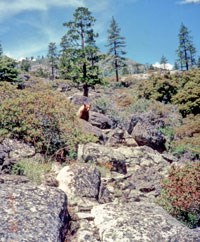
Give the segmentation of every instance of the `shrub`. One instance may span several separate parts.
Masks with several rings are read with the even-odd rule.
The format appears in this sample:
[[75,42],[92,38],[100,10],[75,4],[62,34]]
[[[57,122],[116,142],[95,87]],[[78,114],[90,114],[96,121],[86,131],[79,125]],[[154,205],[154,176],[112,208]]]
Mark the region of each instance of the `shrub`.
[[[11,89],[15,93],[13,94],[10,93],[10,89],[6,90],[5,94],[0,103],[0,130],[3,130],[5,135],[6,131],[11,137],[23,140],[24,142],[33,144],[38,152],[40,152],[46,155],[52,155],[59,150],[68,155],[76,151],[78,143],[92,139],[83,133],[80,128],[79,121],[76,116],[74,106],[68,101],[64,95],[47,89],[41,90],[34,89],[34,93],[32,89],[18,90]],[[5,87],[0,87],[0,92],[5,91]]]
[[145,80],[138,86],[139,92],[139,97],[143,97],[147,99],[151,99],[166,103],[172,102],[171,101],[172,97],[176,94],[177,90],[177,83],[173,81],[171,76],[170,75],[164,76],[159,75],[157,76],[152,76],[149,80]]
[[175,138],[173,142],[172,143],[172,152],[174,152],[176,154],[181,154],[187,152],[192,152],[194,155],[199,156],[200,152],[200,115],[195,115],[197,116],[191,115],[190,115],[183,119],[182,124],[175,128]]
[[142,98],[151,99],[166,103],[172,103],[178,106],[179,110],[183,117],[185,117],[189,114],[193,114],[196,115],[200,113],[200,69],[192,70],[173,75],[166,75],[162,76],[162,75],[153,76],[148,80],[142,81],[138,86],[139,93],[139,97]]
[[3,81],[9,82],[12,83],[16,83],[14,82],[18,81],[18,74],[19,74],[17,69],[16,68],[17,64],[15,60],[6,56],[2,56],[0,59],[0,82]]
[[29,160],[21,160],[13,166],[12,170],[12,174],[20,175],[24,175],[28,177],[32,182],[37,184],[38,185],[42,183],[43,176],[51,171],[51,163],[38,162]]
[[188,81],[179,91],[172,99],[173,103],[178,105],[180,113],[181,113],[183,117],[185,117],[189,114],[196,114],[200,113],[200,79],[197,80],[195,79],[191,80],[188,80]]
[[171,215],[176,217],[179,220],[187,225],[188,227],[193,228],[200,226],[200,162],[194,163],[188,163],[181,167],[177,166],[173,166],[169,172],[168,176],[162,183],[162,191],[160,196],[157,202],[166,209]]

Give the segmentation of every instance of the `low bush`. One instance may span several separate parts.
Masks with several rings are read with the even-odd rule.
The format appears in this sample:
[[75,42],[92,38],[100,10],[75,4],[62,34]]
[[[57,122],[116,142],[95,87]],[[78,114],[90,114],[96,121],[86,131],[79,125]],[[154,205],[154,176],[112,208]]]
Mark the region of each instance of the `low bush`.
[[157,201],[162,206],[173,216],[188,226],[188,227],[193,228],[200,226],[200,162],[190,162],[181,167],[177,166],[173,166],[169,172],[169,174],[167,178],[163,180],[162,185],[162,189],[161,194]]
[[42,180],[45,175],[51,171],[51,165],[53,165],[49,162],[50,163],[39,162],[28,160],[21,160],[13,166],[12,170],[12,174],[19,175],[24,175],[28,178],[34,183],[38,185],[42,183]]
[[10,137],[20,139],[27,143],[34,145],[37,151],[47,156],[55,154],[59,150],[63,152],[67,155],[74,153],[76,151],[78,143],[93,139],[81,131],[78,118],[76,116],[76,111],[73,105],[69,102],[65,96],[60,93],[46,89],[42,90],[34,89],[17,90],[12,87],[5,89],[5,86],[0,86],[0,93],[4,92],[4,96],[0,100],[0,129],[4,135],[9,134]]
[[153,76],[148,80],[142,81],[138,86],[139,98],[151,99],[159,101],[165,103],[171,103],[177,105],[182,116],[185,117],[189,114],[193,114],[196,115],[200,113],[200,68],[172,75],[168,74],[163,76],[164,75],[159,75]]
[[170,103],[173,96],[174,95],[177,93],[177,84],[172,78],[170,75],[165,76],[159,75],[155,76],[152,76],[149,80],[145,80],[140,83],[138,87],[139,91],[139,96],[140,98],[143,97],[147,99],[151,99],[166,103]]
[[175,138],[173,142],[172,143],[172,149],[171,151],[175,154],[180,155],[187,152],[193,153],[193,156],[199,157],[200,155],[200,115],[195,115],[197,116],[192,115],[188,115],[187,117],[182,120],[182,124],[176,127],[175,130]]

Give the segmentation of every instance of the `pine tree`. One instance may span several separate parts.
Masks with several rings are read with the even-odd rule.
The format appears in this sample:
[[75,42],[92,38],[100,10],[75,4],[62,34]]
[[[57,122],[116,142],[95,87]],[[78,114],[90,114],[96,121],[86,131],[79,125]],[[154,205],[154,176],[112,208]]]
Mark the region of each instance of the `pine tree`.
[[160,65],[164,66],[163,67],[163,69],[166,69],[166,65],[168,61],[166,57],[163,55],[162,56],[160,61]]
[[199,69],[200,67],[200,57],[198,57],[197,66]]
[[0,57],[4,56],[3,55],[3,50],[1,42],[0,44]]
[[98,49],[95,44],[98,34],[94,33],[93,27],[96,20],[91,14],[88,8],[82,7],[78,7],[75,11],[73,15],[73,20],[62,24],[67,27],[68,31],[63,37],[61,41],[62,54],[61,57],[61,64],[60,66],[62,75],[69,78],[73,80],[79,84],[83,83],[83,95],[88,97],[89,88],[97,84],[103,84],[100,74],[99,68],[97,64],[99,60]]
[[110,55],[113,66],[115,71],[116,80],[118,83],[119,79],[119,69],[125,66],[125,58],[123,57],[121,57],[127,53],[124,50],[125,46],[126,46],[125,42],[125,38],[120,35],[120,33],[121,29],[119,28],[117,23],[114,18],[113,16],[108,30],[108,43],[106,46],[109,48],[108,53]]
[[24,71],[29,72],[29,71],[31,67],[30,60],[29,62],[28,58],[24,59],[23,59],[20,66],[21,70]]
[[179,66],[178,62],[175,62],[174,65],[173,70],[179,70]]
[[15,60],[6,56],[2,56],[0,59],[0,82],[2,81],[11,82],[9,83],[14,83],[18,81],[18,73],[19,75],[17,68],[17,64]]
[[177,50],[178,60],[179,63],[182,71],[184,69],[188,70],[195,65],[195,57],[196,50],[194,46],[193,47],[192,39],[190,35],[190,33],[187,27],[182,24],[181,25],[179,35],[178,34],[179,40],[179,46]]
[[58,57],[56,43],[52,42],[50,42],[48,46],[48,52],[47,56],[50,64],[51,70],[51,79],[54,80],[55,76],[55,70],[57,66],[57,61]]

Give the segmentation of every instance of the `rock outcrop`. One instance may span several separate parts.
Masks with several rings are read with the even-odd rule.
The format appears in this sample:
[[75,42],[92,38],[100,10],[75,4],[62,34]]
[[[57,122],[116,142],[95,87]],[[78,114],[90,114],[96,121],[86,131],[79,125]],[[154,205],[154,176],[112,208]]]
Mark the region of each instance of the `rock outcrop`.
[[172,241],[183,242],[187,242],[191,241],[196,242],[200,241],[199,234],[200,236],[199,230],[193,231],[187,228],[182,224],[169,215],[160,207],[152,203],[141,202],[137,203],[130,202],[128,203],[110,203],[97,206],[92,209],[91,213],[94,218],[94,224],[99,232],[100,241],[105,242],[165,242]]
[[105,115],[97,112],[91,111],[90,112],[90,116],[89,121],[92,125],[97,127],[101,129],[110,129],[112,126],[112,120]]
[[152,148],[161,152],[165,150],[165,144],[166,140],[164,136],[159,130],[160,128],[164,127],[164,121],[152,112],[148,112],[140,115],[136,114],[131,117],[130,121],[126,123],[126,128],[129,134],[131,134],[137,143],[137,144],[141,146],[146,145]]
[[26,144],[17,140],[7,139],[9,138],[5,139],[4,139],[2,143],[0,145],[0,174],[7,174],[11,173],[11,172],[13,165],[17,163],[20,159],[32,157],[35,155],[36,155],[35,148],[32,146]]
[[1,203],[0,214],[0,241],[3,242],[13,241],[26,242],[24,241],[33,242],[42,242],[46,241],[55,242],[64,242],[69,223],[69,215],[67,209],[67,204],[66,195],[60,190],[48,187],[36,187],[26,181],[16,179],[16,175],[11,181],[7,176],[1,176],[0,183],[0,199]]
[[68,204],[71,206],[77,205],[82,206],[86,205],[87,206],[91,204],[96,204],[98,197],[101,180],[100,179],[100,173],[98,169],[90,165],[81,163],[83,164],[75,164],[68,166],[63,167],[59,173],[56,178],[59,184],[59,188],[64,191],[67,195],[68,199]]

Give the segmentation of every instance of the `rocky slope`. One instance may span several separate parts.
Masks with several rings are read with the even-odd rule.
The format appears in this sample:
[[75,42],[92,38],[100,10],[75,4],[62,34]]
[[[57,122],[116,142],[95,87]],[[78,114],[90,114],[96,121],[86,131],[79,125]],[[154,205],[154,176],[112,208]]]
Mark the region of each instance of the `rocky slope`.
[[[115,115],[108,115],[98,110],[95,100],[102,95],[97,91],[92,91],[89,98],[84,98],[78,93],[68,92],[68,88],[64,89],[59,87],[61,92],[66,92],[66,96],[76,105],[80,105],[84,102],[94,103],[89,122],[82,120],[81,125],[85,131],[97,137],[97,143],[90,143],[79,145],[77,159],[68,163],[53,163],[52,171],[42,178],[42,186],[37,186],[23,176],[11,176],[13,166],[23,159],[27,162],[43,160],[42,156],[36,152],[34,147],[17,140],[5,139],[0,141],[0,198],[1,202],[0,215],[0,242],[16,241],[83,242],[161,242],[175,241],[182,242],[200,242],[200,228],[191,230],[171,216],[156,203],[156,199],[160,193],[161,187],[160,182],[167,174],[171,166],[178,163],[176,158],[166,152],[165,147],[167,139],[160,131],[170,119],[170,123],[173,117],[159,115],[152,111],[142,112],[130,112],[122,121],[118,120],[119,112],[124,110],[120,106]],[[106,95],[110,100],[123,101],[128,96],[118,93],[114,93],[108,88]],[[110,110],[114,110],[113,105]]]

